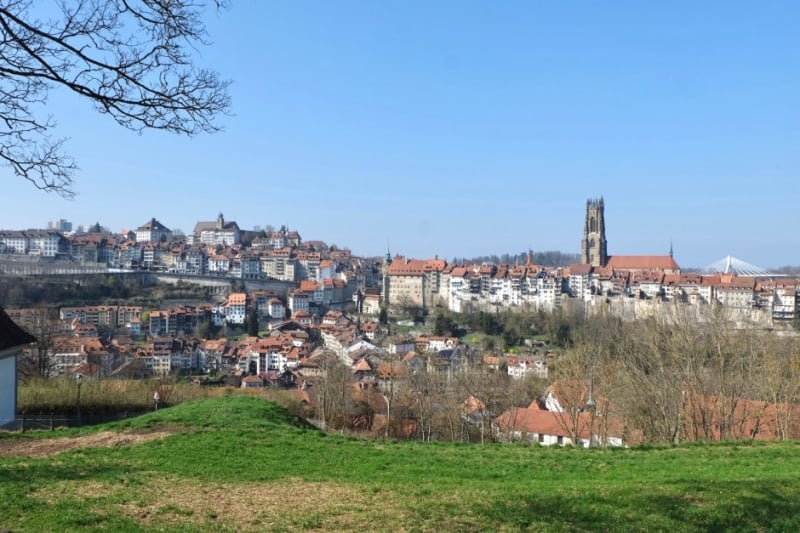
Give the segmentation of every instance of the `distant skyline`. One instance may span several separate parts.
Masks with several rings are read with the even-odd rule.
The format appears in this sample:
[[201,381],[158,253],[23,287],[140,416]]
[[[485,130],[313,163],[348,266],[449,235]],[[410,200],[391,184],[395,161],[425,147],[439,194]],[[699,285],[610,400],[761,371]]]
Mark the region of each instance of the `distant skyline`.
[[349,247],[358,255],[382,255],[389,250],[410,257],[469,257],[535,250],[579,253],[587,198],[605,197],[609,255],[666,254],[673,243],[675,258],[682,267],[701,267],[729,255],[766,268],[800,264],[797,227],[800,174],[800,36],[796,29],[800,6],[794,2],[548,3],[524,2],[284,2],[235,0],[229,12],[207,12],[210,47],[201,49],[199,63],[232,80],[233,115],[220,118],[225,132],[188,139],[159,132],[133,133],[123,129],[79,99],[54,91],[47,105],[79,166],[74,201],[43,193],[4,168],[0,229],[45,228],[48,220],[67,219],[77,225],[97,222],[115,231],[136,227],[154,217],[170,228],[190,232],[198,220],[214,220],[219,212],[245,229],[269,225],[296,228],[303,237]]

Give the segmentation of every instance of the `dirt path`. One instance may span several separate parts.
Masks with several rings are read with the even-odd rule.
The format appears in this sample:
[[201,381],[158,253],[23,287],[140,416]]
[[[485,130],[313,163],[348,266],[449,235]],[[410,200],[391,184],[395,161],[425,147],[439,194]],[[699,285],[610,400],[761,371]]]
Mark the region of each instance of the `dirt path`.
[[75,449],[101,447],[126,446],[163,438],[175,433],[175,431],[159,430],[148,432],[118,432],[106,431],[94,434],[81,436],[38,439],[0,439],[0,456],[17,456],[38,458],[51,456],[59,453]]

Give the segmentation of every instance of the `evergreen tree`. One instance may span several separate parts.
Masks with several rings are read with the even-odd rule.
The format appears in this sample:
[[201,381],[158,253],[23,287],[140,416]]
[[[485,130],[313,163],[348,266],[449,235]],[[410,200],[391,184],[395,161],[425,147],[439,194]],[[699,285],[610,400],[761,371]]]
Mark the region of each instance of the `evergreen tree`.
[[257,312],[254,310],[248,311],[247,322],[247,334],[250,336],[258,336],[259,328],[259,324]]

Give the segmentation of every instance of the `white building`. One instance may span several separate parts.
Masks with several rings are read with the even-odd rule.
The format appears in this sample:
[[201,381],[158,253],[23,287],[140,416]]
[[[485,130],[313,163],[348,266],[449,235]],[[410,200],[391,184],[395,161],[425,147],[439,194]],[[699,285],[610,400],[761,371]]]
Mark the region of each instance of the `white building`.
[[154,218],[152,219],[136,229],[136,242],[158,242],[163,240],[168,241],[172,239],[172,233],[169,229]]
[[26,230],[22,231],[12,230],[10,231],[0,231],[0,253],[8,253],[24,255],[36,255],[44,257],[54,257],[59,254],[67,253],[68,249],[68,241],[64,236],[56,231],[50,230]]
[[546,364],[544,361],[527,358],[509,358],[507,361],[507,367],[508,375],[515,379],[519,379],[530,376],[546,379],[548,374],[548,369]]
[[240,230],[237,223],[233,221],[225,221],[221,212],[215,221],[199,222],[195,225],[193,232],[194,240],[207,245],[213,246],[217,245],[230,246],[240,243]]
[[228,298],[224,306],[226,319],[229,324],[244,324],[246,320],[246,293],[231,293]]

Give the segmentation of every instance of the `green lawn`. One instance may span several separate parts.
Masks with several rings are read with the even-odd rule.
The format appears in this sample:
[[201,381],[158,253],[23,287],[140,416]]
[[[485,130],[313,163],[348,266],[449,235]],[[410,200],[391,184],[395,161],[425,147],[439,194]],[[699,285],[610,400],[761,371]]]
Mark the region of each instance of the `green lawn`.
[[[800,531],[800,446],[797,442],[749,445],[741,443],[621,450],[543,448],[518,445],[486,445],[380,441],[328,435],[309,428],[274,404],[258,398],[232,396],[185,403],[131,420],[88,430],[0,436],[0,451],[23,443],[24,450],[57,442],[66,446],[118,436],[112,447],[78,447],[53,455],[34,457],[18,455],[0,457],[0,531],[75,531],[90,528],[117,531],[563,531]],[[60,440],[42,442],[46,436]]]

